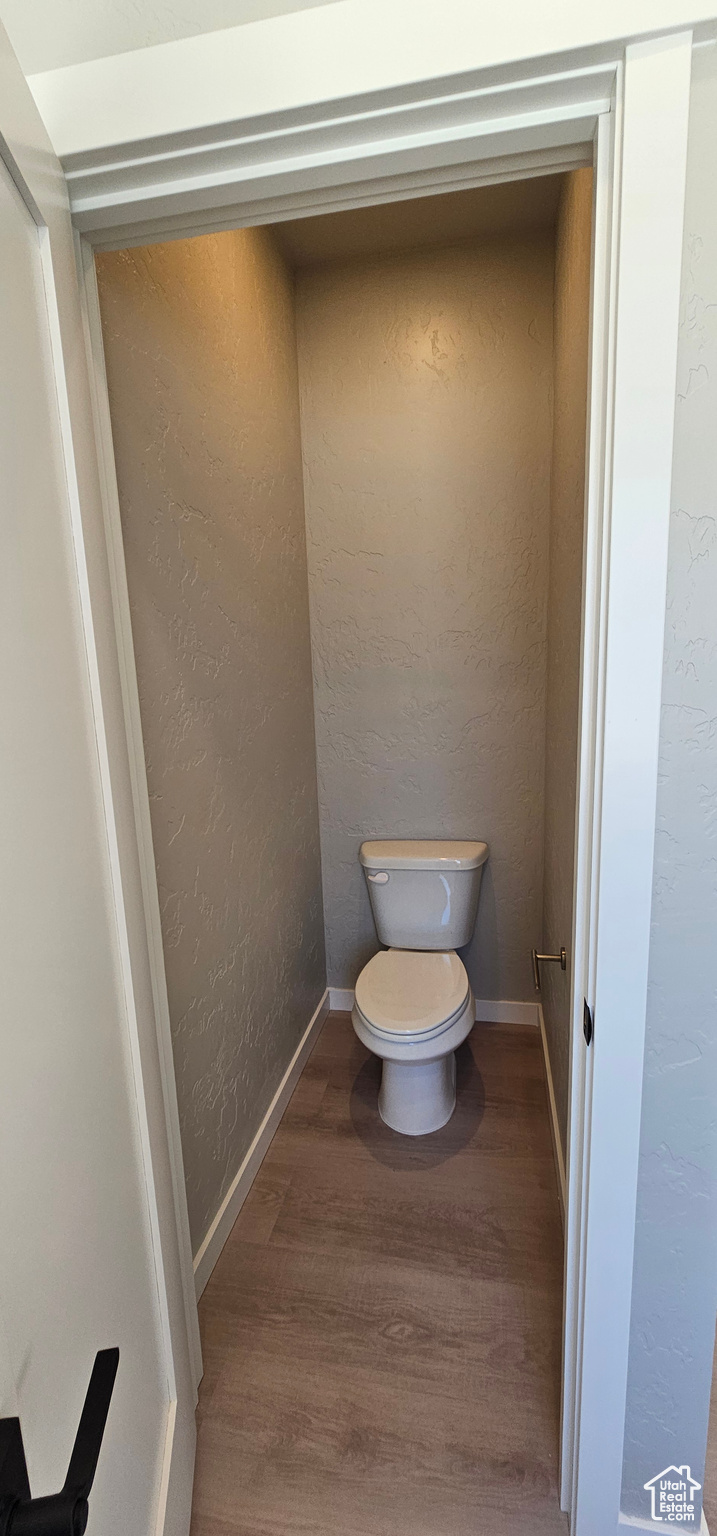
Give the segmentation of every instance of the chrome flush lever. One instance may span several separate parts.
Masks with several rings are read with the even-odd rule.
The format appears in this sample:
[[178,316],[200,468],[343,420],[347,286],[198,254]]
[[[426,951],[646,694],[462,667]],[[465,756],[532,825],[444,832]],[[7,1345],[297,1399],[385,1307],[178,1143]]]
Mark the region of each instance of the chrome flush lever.
[[534,948],[532,951],[532,963],[535,988],[536,992],[541,991],[540,967],[540,963],[547,962],[552,962],[559,963],[562,971],[566,971],[567,967],[566,947],[562,946],[558,954],[541,954]]

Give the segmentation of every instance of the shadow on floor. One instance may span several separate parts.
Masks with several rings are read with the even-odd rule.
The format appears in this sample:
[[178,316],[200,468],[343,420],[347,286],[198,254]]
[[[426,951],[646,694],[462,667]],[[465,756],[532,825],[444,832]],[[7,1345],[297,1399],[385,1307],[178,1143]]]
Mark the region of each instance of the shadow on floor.
[[350,1116],[356,1134],[376,1160],[395,1171],[425,1169],[439,1166],[454,1157],[471,1142],[482,1120],[485,1109],[485,1087],[467,1040],[456,1050],[457,1092],[456,1108],[448,1127],[424,1136],[402,1136],[384,1124],[378,1112],[378,1095],[381,1079],[382,1061],[373,1055],[365,1061],[355,1077],[350,1098]]

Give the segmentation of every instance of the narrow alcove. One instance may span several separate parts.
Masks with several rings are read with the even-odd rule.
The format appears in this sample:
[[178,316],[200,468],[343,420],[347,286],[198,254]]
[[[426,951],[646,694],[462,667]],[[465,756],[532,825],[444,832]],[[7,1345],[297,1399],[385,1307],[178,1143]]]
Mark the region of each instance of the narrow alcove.
[[[509,1455],[542,1490],[544,1530],[563,1529],[556,1491],[561,1263],[559,1225],[568,1119],[569,973],[545,967],[539,1016],[529,952],[570,946],[572,928],[592,179],[586,170],[100,255],[97,264],[193,1247],[204,1282],[254,1175],[236,1185],[313,1021],[334,1008],[205,1296],[207,1391],[217,1407],[219,1374],[226,1382],[226,1316],[245,1341],[255,1324],[264,1342],[252,1368],[256,1433],[241,1477],[256,1478],[255,1516],[294,1495],[312,1529],[330,1528],[329,1486],[342,1477],[343,1514],[358,1507],[350,1447],[318,1435],[317,1464],[289,1426],[303,1471],[284,1458],[269,1491],[259,1474],[264,1394],[302,1401],[296,1373],[313,1337],[310,1327],[286,1351],[255,1298],[241,1318],[238,1298],[260,1288],[277,1306],[327,1310],[325,1378],[356,1392],[354,1430],[374,1466],[383,1441],[365,1441],[370,1384],[360,1346],[373,1332],[405,1343],[403,1366],[413,1384],[401,1414],[430,1386],[440,1423],[458,1339],[436,1322],[432,1344],[423,1339],[427,1316],[447,1317],[473,1283],[473,1304],[516,1367],[501,1375],[476,1344],[463,1406],[485,1391],[487,1418],[507,1425],[521,1396],[542,1421],[535,1441],[520,1415]],[[479,1020],[460,1061],[457,1116],[437,1137],[393,1140],[377,1118],[375,1068],[354,1037],[346,1011],[359,970],[378,946],[357,853],[363,838],[483,838],[490,846],[473,941],[463,953]],[[303,1271],[316,1250],[334,1254],[337,1280],[312,1293]],[[384,1529],[416,1531],[418,1512],[397,1498]],[[337,1339],[354,1304],[359,1332],[340,1366]],[[198,1499],[204,1499],[217,1448],[200,1444]],[[443,1211],[427,1225],[420,1205],[434,1190]],[[433,1467],[436,1498],[448,1473],[448,1451]],[[367,1312],[360,1298],[373,1282],[384,1301]],[[406,1177],[414,1182],[408,1218],[401,1200]],[[342,1259],[339,1237],[347,1222],[353,1232]],[[211,1499],[198,1515],[211,1528]]]

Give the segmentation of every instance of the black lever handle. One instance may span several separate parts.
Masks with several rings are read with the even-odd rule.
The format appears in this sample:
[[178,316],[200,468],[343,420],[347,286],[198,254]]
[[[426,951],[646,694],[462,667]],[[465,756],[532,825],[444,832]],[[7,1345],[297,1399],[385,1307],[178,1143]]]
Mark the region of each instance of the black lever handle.
[[18,1418],[0,1419],[0,1536],[84,1536],[88,1518],[88,1500],[95,1474],[119,1361],[119,1350],[115,1348],[97,1352],[64,1485],[59,1493],[35,1499],[31,1497],[20,1423]]

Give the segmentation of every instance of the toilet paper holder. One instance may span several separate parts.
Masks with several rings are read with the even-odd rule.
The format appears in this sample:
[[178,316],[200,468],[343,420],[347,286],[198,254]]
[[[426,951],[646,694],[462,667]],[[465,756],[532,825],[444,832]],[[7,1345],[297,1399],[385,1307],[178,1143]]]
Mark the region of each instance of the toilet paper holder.
[[534,948],[531,953],[532,957],[533,974],[536,993],[541,991],[540,968],[540,964],[547,962],[559,963],[562,971],[566,971],[567,967],[567,958],[565,946],[562,946],[558,954],[546,954],[540,953]]

